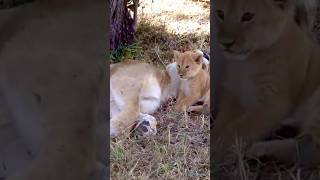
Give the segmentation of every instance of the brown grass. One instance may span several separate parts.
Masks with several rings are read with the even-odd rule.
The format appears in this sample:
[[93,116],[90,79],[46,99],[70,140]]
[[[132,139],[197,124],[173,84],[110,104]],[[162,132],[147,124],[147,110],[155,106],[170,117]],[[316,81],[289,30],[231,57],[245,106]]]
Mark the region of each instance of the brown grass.
[[209,179],[209,119],[203,115],[197,116],[186,116],[182,113],[174,113],[170,105],[167,107],[162,107],[155,115],[158,122],[158,132],[156,136],[148,139],[137,139],[133,137],[125,136],[119,137],[111,143],[111,169],[112,179]]
[[[137,139],[133,137],[127,136],[118,137],[111,142],[111,179],[118,179],[209,179],[209,117],[204,115],[188,115],[181,113],[177,113],[171,108],[175,101],[171,100],[160,108],[154,115],[158,121],[157,131],[157,135],[148,139]],[[153,4],[151,0],[141,1],[139,9],[139,18],[136,36],[137,45],[142,48],[141,53],[136,56],[135,59],[149,62],[161,67],[171,62],[173,56],[172,50],[184,51],[189,49],[198,48],[209,53],[209,12],[208,1],[200,1],[182,0],[178,1],[160,0],[154,0]]]
[[295,165],[290,167],[279,164],[276,162],[271,160],[271,161],[262,162],[258,160],[249,159],[249,160],[244,158],[243,153],[243,148],[241,143],[235,143],[234,153],[236,156],[236,160],[223,162],[223,164],[215,164],[212,169],[214,174],[214,180],[320,180],[320,173],[319,169],[302,169]]

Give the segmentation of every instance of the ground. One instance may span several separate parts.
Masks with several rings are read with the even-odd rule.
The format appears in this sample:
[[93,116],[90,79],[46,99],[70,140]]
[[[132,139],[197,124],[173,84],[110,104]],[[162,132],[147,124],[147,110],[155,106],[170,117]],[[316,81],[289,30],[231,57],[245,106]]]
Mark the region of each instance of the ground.
[[237,157],[235,161],[226,161],[221,164],[215,164],[212,170],[214,174],[214,180],[320,180],[320,168],[312,169],[303,169],[297,166],[298,165],[287,167],[278,163],[274,161],[269,161],[264,162],[257,160],[249,160],[244,157],[243,149],[244,145],[238,140],[234,145],[234,152]]
[[[119,137],[111,141],[111,154],[110,158],[111,174],[111,179],[209,179],[209,138],[210,134],[209,125],[209,117],[205,115],[187,115],[175,112],[172,107],[175,101],[171,100],[163,106],[154,114],[158,122],[157,131],[157,135],[148,139],[137,139],[134,137]],[[173,57],[172,50],[184,51],[196,48],[200,49],[209,54],[210,27],[209,12],[210,5],[208,0],[182,0],[178,1],[166,0],[140,0],[140,4],[138,17],[139,19],[136,34],[136,44],[122,49],[126,52],[121,54],[125,57],[131,58],[152,63],[161,68],[170,63]],[[118,56],[112,61],[121,61]]]

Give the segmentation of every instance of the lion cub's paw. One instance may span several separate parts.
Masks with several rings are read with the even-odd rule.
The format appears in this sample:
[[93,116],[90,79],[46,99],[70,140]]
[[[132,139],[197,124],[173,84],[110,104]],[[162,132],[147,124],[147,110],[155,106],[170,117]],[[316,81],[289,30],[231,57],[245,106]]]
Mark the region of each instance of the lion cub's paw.
[[174,107],[175,111],[179,112],[183,112],[187,110],[187,106],[186,106],[181,103],[177,102],[175,106]]
[[259,142],[254,144],[248,149],[247,154],[247,156],[251,158],[259,158],[263,156],[266,156],[268,151],[267,150],[268,147],[267,146],[266,147],[267,143]]
[[294,163],[296,160],[296,144],[297,146],[296,141],[295,139],[286,139],[282,140],[272,140],[263,142],[259,142],[252,145],[248,152],[249,157],[254,157],[258,159],[263,162],[274,161],[275,161],[282,164],[286,164],[288,165]]
[[155,118],[155,117],[152,116],[147,114],[143,114],[141,113],[138,118],[138,122],[134,129],[135,129],[135,134],[136,134],[138,138],[143,138],[152,136],[156,134],[157,133],[157,129],[156,128],[157,122]]

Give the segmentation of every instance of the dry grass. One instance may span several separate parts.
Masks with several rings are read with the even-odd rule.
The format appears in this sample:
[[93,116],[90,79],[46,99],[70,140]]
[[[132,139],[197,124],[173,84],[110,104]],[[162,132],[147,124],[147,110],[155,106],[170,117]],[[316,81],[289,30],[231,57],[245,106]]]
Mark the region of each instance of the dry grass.
[[235,155],[235,160],[229,160],[222,163],[224,164],[214,164],[213,168],[212,168],[215,180],[320,180],[320,173],[319,169],[302,169],[297,165],[291,166],[287,166],[280,164],[275,161],[264,159],[266,160],[260,159],[261,160],[253,159],[249,159],[244,157],[244,147],[241,141],[237,140],[234,146],[233,151]]
[[[169,103],[164,105],[154,114],[158,123],[156,136],[143,140],[127,136],[118,137],[111,142],[111,179],[209,179],[209,117],[204,115],[188,115],[181,113],[177,113],[172,109],[173,99]],[[158,0],[146,0],[141,2],[139,9],[139,18],[136,36],[137,47],[141,47],[141,52],[136,55],[135,59],[149,62],[161,67],[171,62],[173,56],[171,50],[176,50],[183,51],[195,48],[201,49],[205,52],[209,53],[209,1],[203,1],[181,0],[180,1]]]
[[186,116],[180,113],[175,113],[170,106],[164,105],[168,107],[162,107],[155,115],[159,124],[157,136],[146,139],[137,139],[133,137],[119,137],[111,143],[111,169],[112,179],[209,179],[209,119],[203,115],[197,116]]
[[167,0],[154,0],[153,4],[151,0],[149,1],[142,1],[139,10],[139,21],[136,34],[138,46],[142,47],[143,51],[137,58],[149,62],[162,65],[170,63],[172,59],[172,50],[176,50],[183,51],[197,48],[209,53],[210,48],[209,44],[210,40],[209,7],[203,8],[203,4],[208,4],[208,2],[195,2],[188,0],[173,1]]
[[140,14],[139,18],[143,21],[145,17],[148,21],[158,25],[163,24],[166,26],[168,32],[176,34],[186,34],[195,33],[199,34],[203,33],[210,34],[210,20],[209,22],[210,12],[209,1],[182,0],[178,1],[162,0],[154,0],[154,2],[146,0],[142,1]]

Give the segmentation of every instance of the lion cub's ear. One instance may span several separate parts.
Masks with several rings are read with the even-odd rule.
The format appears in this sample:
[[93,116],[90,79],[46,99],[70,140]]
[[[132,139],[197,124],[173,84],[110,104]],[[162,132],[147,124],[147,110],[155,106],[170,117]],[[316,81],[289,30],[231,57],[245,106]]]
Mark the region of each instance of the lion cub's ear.
[[295,0],[272,0],[274,4],[282,10],[288,10],[289,8],[293,6],[294,2],[293,1]]
[[175,63],[179,57],[181,53],[179,51],[173,50],[174,60]]
[[194,61],[198,64],[201,64],[202,62],[202,58],[203,58],[201,53],[196,52],[192,54],[192,57]]
[[317,0],[297,0],[296,4],[295,13],[295,20],[298,25],[308,31],[312,30],[313,27],[315,23],[317,12],[317,8],[319,4],[319,1]]

